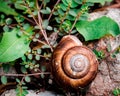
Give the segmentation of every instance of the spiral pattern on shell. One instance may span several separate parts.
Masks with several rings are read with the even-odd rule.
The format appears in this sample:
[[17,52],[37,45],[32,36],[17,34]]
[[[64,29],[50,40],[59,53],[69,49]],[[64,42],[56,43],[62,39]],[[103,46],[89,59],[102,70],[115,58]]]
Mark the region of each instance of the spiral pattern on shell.
[[90,49],[83,45],[82,44],[77,37],[70,35],[63,37],[60,42],[55,49],[52,56],[52,72],[54,77],[59,84],[66,88],[72,88],[77,89],[82,87],[82,88],[86,86],[95,78],[97,71],[98,67],[98,63],[97,59],[95,55]]

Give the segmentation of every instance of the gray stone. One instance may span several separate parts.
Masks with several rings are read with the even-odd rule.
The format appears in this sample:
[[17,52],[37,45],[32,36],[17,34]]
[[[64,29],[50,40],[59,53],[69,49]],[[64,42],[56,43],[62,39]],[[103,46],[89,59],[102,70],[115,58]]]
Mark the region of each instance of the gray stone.
[[116,8],[112,9],[114,8],[108,8],[108,9],[104,11],[94,12],[90,14],[89,19],[89,20],[93,20],[99,18],[103,16],[105,16],[109,17],[117,22],[120,27],[120,9],[114,9]]
[[[36,92],[32,90],[28,90],[28,94],[25,96],[63,96],[61,95],[51,91],[47,91],[36,93]],[[14,89],[10,89],[12,90],[8,90],[4,92],[1,96],[16,96],[16,93]]]

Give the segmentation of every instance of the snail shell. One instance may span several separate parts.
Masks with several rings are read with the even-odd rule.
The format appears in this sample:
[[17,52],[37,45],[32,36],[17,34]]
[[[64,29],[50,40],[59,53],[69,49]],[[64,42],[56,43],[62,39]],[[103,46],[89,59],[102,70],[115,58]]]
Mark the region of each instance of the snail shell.
[[83,88],[87,86],[95,77],[97,72],[98,66],[98,62],[96,57],[94,53],[88,48],[81,43],[77,37],[71,35],[67,35],[62,38],[60,42],[55,49],[52,56],[52,72],[54,77],[59,84],[66,88],[72,88],[77,89],[82,87]]

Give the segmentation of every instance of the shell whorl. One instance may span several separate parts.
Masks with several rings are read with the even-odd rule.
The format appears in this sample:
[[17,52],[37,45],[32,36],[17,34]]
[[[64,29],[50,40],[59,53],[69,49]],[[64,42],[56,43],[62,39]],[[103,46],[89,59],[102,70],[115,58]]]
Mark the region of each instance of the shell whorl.
[[52,71],[54,76],[56,80],[60,85],[62,84],[64,86],[73,88],[78,89],[80,87],[85,87],[87,85],[94,79],[97,72],[98,62],[96,57],[92,51],[81,43],[77,37],[70,35],[66,36],[64,36],[58,45],[55,49],[52,56]]

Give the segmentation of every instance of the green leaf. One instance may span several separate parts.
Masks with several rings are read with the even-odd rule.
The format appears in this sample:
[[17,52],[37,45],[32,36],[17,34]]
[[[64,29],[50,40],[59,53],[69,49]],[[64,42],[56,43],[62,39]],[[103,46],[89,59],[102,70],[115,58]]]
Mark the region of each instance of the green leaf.
[[12,23],[12,19],[11,18],[7,18],[6,20],[6,24],[9,25]]
[[40,55],[36,55],[35,58],[36,60],[40,60]]
[[27,56],[29,60],[32,60],[33,56],[33,54],[28,54],[28,56]]
[[26,42],[26,41],[28,37],[25,35],[20,36],[22,37],[18,37],[17,34],[18,30],[16,29],[14,29],[10,32],[4,32],[3,37],[0,43],[0,62],[7,62],[14,61],[14,60],[19,58],[23,56],[25,52],[29,49],[29,45],[30,41]]
[[58,9],[58,13],[61,15],[64,15],[65,13],[62,9]]
[[1,80],[2,84],[6,84],[7,82],[7,77],[5,76],[1,76]]
[[76,17],[77,15],[78,14],[76,9],[71,10],[73,9],[71,9],[69,12],[69,13],[71,16]]
[[42,1],[45,5],[51,1],[49,0],[45,0],[43,1]]
[[104,36],[106,35],[110,35],[115,36],[119,34],[120,34],[120,32],[118,24],[113,20],[108,17],[104,16],[102,17],[90,22],[86,21],[81,21],[76,24],[76,28],[79,33],[82,34],[86,41],[91,40],[99,39]]
[[45,72],[46,70],[46,66],[42,66],[41,68],[42,72]]
[[116,89],[114,89],[113,92],[114,96],[119,96],[120,94],[120,89],[118,88]]
[[32,79],[28,76],[26,76],[25,79],[26,82],[30,82],[31,80]]
[[44,14],[50,14],[51,13],[51,9],[48,7],[45,8],[47,9],[41,9],[41,11],[40,12]]
[[23,90],[23,94],[26,96],[28,93],[28,91],[27,90]]
[[43,74],[39,75],[42,77],[40,78],[45,78],[45,75]]
[[34,7],[35,6],[35,2],[30,2],[29,5],[29,7]]
[[84,0],[74,0],[76,3],[81,4],[82,4],[82,1]]
[[26,66],[21,66],[21,71],[22,73],[26,73],[27,71],[28,70],[24,67]]
[[50,31],[53,29],[51,26],[47,26],[47,28],[46,29]]
[[10,7],[9,6],[7,2],[8,1],[2,0],[0,0],[0,12],[2,12],[6,14],[7,15],[17,15],[17,12],[13,9]]
[[15,8],[21,10],[25,10],[26,8],[26,6],[22,4],[25,2],[21,0],[16,0],[16,2],[14,4]]
[[23,89],[25,90],[29,88],[26,86],[22,86],[22,90]]
[[97,3],[99,3],[103,5],[106,3],[104,2],[111,2],[113,0],[88,0],[85,2]]
[[69,6],[72,8],[74,8],[78,6],[80,4],[77,3],[73,0],[62,0],[63,4],[67,6],[71,5]]
[[67,6],[66,6],[62,3],[61,2],[60,7],[63,11],[66,11],[67,10]]
[[20,81],[17,77],[16,79],[16,82],[19,83],[20,83]]
[[8,25],[5,25],[3,28],[4,31],[9,31],[9,29]]
[[42,26],[45,30],[46,29],[49,23],[50,22],[46,19],[42,22]]
[[99,59],[103,59],[105,56],[104,52],[102,51],[93,50],[93,51],[97,57]]

